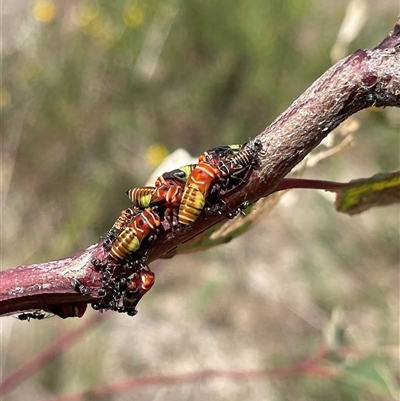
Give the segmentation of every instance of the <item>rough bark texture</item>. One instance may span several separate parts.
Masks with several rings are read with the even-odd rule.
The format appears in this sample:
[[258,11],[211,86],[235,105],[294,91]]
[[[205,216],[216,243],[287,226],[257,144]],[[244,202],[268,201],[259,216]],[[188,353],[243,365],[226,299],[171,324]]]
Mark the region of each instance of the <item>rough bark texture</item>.
[[[343,121],[356,112],[371,106],[380,107],[394,106],[400,108],[400,18],[394,29],[378,46],[371,50],[358,50],[353,54],[335,64],[295,101],[292,105],[258,136],[263,145],[258,168],[254,169],[249,180],[236,191],[228,195],[225,200],[233,209],[245,201],[254,202],[272,192],[286,175],[335,128]],[[104,260],[107,256],[100,242],[68,258],[29,266],[20,266],[1,273],[0,280],[0,315],[15,313],[22,310],[43,309],[53,311],[62,316],[82,316],[88,303],[93,302],[100,286],[100,274],[90,261],[94,258]],[[222,220],[222,216],[215,214],[206,218],[202,216],[190,227],[172,234],[162,235],[154,242],[147,255],[149,263],[168,254],[173,255],[175,248]],[[72,279],[77,279],[92,290],[91,295],[84,296],[77,293],[72,284]],[[115,264],[116,271],[123,271],[122,266]],[[143,255],[144,251],[138,251],[138,256]]]

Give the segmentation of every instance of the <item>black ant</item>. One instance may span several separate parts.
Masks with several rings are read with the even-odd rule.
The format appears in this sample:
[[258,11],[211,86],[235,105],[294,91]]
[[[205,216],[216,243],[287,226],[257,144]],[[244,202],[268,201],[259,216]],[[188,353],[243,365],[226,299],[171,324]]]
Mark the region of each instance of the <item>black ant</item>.
[[87,296],[85,295],[90,295],[91,291],[88,287],[84,285],[77,279],[73,279],[71,283],[74,288],[75,291],[82,295]]
[[52,317],[54,316],[50,314],[46,314],[39,310],[38,311],[30,312],[23,313],[18,315],[17,318],[18,319],[22,321],[28,321],[28,322],[32,319],[38,320],[42,320],[46,318]]

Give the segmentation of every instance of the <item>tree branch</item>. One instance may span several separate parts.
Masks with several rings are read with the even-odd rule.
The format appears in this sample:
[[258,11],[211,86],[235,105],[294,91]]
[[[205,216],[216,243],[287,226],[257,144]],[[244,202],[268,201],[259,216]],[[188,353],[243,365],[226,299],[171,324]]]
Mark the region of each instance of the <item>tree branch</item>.
[[[400,18],[393,30],[378,46],[371,50],[358,50],[353,54],[335,64],[308,89],[283,113],[257,137],[264,144],[259,159],[259,166],[253,170],[247,182],[223,198],[232,209],[237,207],[246,200],[252,203],[270,194],[285,176],[335,128],[352,114],[369,107],[400,107]],[[4,272],[0,276],[0,315],[8,314],[30,309],[43,309],[51,311],[62,317],[82,316],[88,303],[99,299],[97,292],[101,284],[100,271],[90,262],[94,258],[105,260],[108,255],[100,242],[68,258],[29,266],[20,266]],[[178,245],[185,242],[226,218],[216,213],[210,216],[201,215],[189,228],[167,233],[161,233],[150,249],[141,249],[136,253],[140,259],[146,252],[148,264],[167,255],[173,255]],[[72,283],[72,279],[77,279],[91,291],[85,296],[76,292]],[[115,273],[126,274],[122,265],[115,262]]]

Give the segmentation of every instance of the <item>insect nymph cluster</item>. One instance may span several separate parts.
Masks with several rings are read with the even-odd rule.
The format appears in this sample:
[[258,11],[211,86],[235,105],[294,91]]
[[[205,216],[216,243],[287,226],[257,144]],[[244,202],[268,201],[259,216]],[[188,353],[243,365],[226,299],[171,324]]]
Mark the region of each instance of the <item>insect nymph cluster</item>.
[[[154,185],[131,189],[125,191],[133,205],[122,212],[104,238],[103,246],[108,255],[106,260],[93,260],[93,264],[101,272],[102,284],[98,294],[100,301],[91,305],[96,310],[112,310],[133,315],[137,313],[136,306],[145,293],[150,290],[154,283],[156,277],[146,264],[146,256],[139,257],[138,251],[148,250],[162,232],[175,232],[184,230],[192,225],[202,213],[207,214],[217,213],[232,217],[243,210],[243,206],[232,211],[224,200],[225,195],[245,183],[258,161],[258,156],[262,146],[258,139],[243,145],[234,145],[220,146],[204,152],[198,159],[197,164],[186,165],[163,174],[155,180]],[[116,264],[123,265],[127,271],[134,273],[128,277],[120,277],[114,274]],[[75,290],[85,295],[86,288],[75,280],[74,285]],[[146,255],[147,251],[139,253]]]

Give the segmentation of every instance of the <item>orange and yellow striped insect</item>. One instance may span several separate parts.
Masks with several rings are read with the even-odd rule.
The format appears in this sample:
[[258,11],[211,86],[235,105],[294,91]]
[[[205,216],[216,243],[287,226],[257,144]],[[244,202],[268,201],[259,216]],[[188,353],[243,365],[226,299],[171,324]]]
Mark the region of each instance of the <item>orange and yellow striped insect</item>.
[[155,280],[155,274],[151,271],[146,269],[142,269],[137,272],[130,278],[129,283],[123,297],[122,301],[123,305],[122,310],[128,314],[128,315],[133,316],[137,313],[136,307],[141,298],[151,289],[154,284]]
[[200,161],[187,180],[179,207],[178,214],[178,221],[180,224],[187,225],[195,221],[203,209],[212,184],[219,178],[219,171],[218,167],[212,165],[205,161]]
[[162,215],[166,216],[171,226],[176,226],[178,222],[177,220],[178,210],[182,196],[184,186],[187,178],[197,165],[185,165],[183,167],[165,173],[156,179],[155,187],[144,187],[127,190],[126,193],[135,206],[144,208],[149,207],[157,209]]
[[116,260],[120,260],[128,258],[130,255],[138,250],[142,242],[146,238],[149,240],[155,240],[157,233],[157,229],[161,223],[160,216],[155,211],[150,208],[146,208],[141,212],[133,217],[129,223],[123,228],[112,245],[110,252],[111,257]]
[[[257,140],[249,148],[245,149],[238,145],[216,148],[203,154],[199,158],[199,162],[188,178],[184,190],[178,213],[178,222],[184,225],[188,225],[194,222],[198,217],[204,208],[207,198],[213,187],[219,180],[223,180],[225,190],[230,189],[231,182],[239,180],[238,186],[243,180],[240,176],[241,173],[252,165],[255,157],[261,148],[261,142]],[[214,150],[219,148],[219,154]]]
[[129,222],[134,216],[140,212],[139,208],[135,206],[121,211],[120,215],[113,225],[111,229],[107,233],[103,242],[103,247],[108,247],[111,243],[111,242],[115,240],[122,230]]

